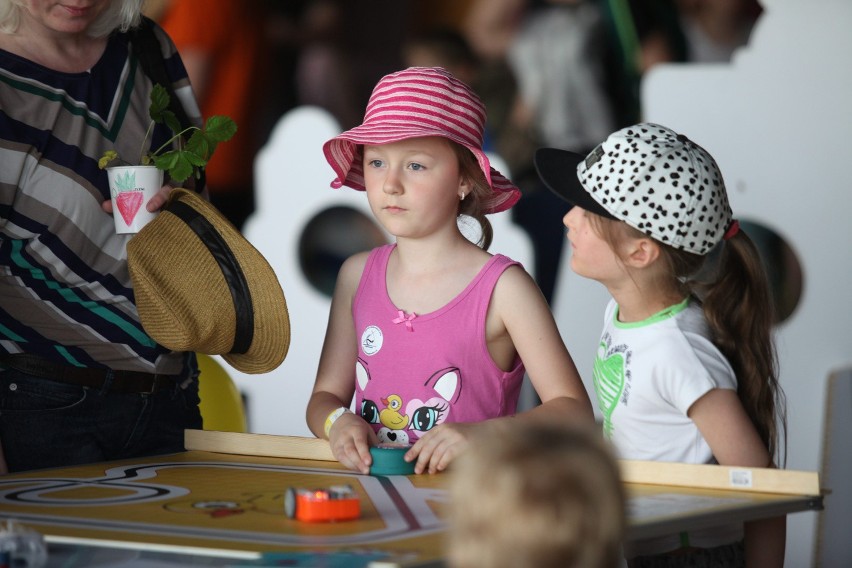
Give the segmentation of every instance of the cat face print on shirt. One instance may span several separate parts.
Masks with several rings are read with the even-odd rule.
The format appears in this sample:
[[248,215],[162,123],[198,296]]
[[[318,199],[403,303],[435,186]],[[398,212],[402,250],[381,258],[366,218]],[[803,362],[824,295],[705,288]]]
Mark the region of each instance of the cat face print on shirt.
[[451,416],[453,404],[457,403],[461,390],[461,374],[458,368],[450,367],[438,370],[421,381],[395,382],[388,392],[376,392],[379,388],[372,384],[367,364],[360,357],[356,363],[356,387],[363,397],[358,412],[376,431],[380,442],[405,444],[414,443],[421,435],[447,420]]

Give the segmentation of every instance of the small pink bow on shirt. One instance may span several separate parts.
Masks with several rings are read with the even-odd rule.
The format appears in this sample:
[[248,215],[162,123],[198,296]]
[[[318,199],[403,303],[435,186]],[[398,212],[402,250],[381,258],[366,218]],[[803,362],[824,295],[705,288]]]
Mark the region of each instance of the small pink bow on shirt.
[[404,311],[398,309],[398,317],[391,321],[395,324],[405,323],[407,331],[413,331],[413,327],[411,321],[417,317],[413,312],[407,316],[406,316]]

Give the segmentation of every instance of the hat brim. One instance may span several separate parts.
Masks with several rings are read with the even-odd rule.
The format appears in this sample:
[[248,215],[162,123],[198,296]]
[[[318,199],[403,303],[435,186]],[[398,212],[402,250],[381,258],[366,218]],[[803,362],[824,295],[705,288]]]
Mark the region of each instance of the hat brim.
[[573,206],[578,206],[583,209],[610,219],[617,219],[613,215],[597,202],[581,183],[577,172],[579,164],[585,160],[585,156],[565,150],[553,148],[541,148],[535,151],[534,163],[539,176],[547,188]]

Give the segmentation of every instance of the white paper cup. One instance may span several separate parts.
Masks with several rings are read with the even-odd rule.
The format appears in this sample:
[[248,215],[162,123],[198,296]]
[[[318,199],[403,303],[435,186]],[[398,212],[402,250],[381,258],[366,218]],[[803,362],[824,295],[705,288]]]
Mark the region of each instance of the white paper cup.
[[155,217],[157,213],[148,212],[146,208],[147,202],[162,188],[163,172],[154,166],[122,166],[106,168],[112,200],[115,229],[118,234],[136,233]]

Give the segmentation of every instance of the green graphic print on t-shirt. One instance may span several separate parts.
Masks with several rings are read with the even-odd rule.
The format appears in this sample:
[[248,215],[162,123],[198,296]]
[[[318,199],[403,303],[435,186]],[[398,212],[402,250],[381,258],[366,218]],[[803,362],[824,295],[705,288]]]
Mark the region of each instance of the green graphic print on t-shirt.
[[597,394],[598,404],[604,418],[603,431],[606,437],[611,437],[613,427],[611,418],[624,389],[625,383],[625,372],[624,357],[621,352],[607,352],[607,342],[602,341],[595,359],[593,371],[594,388]]

